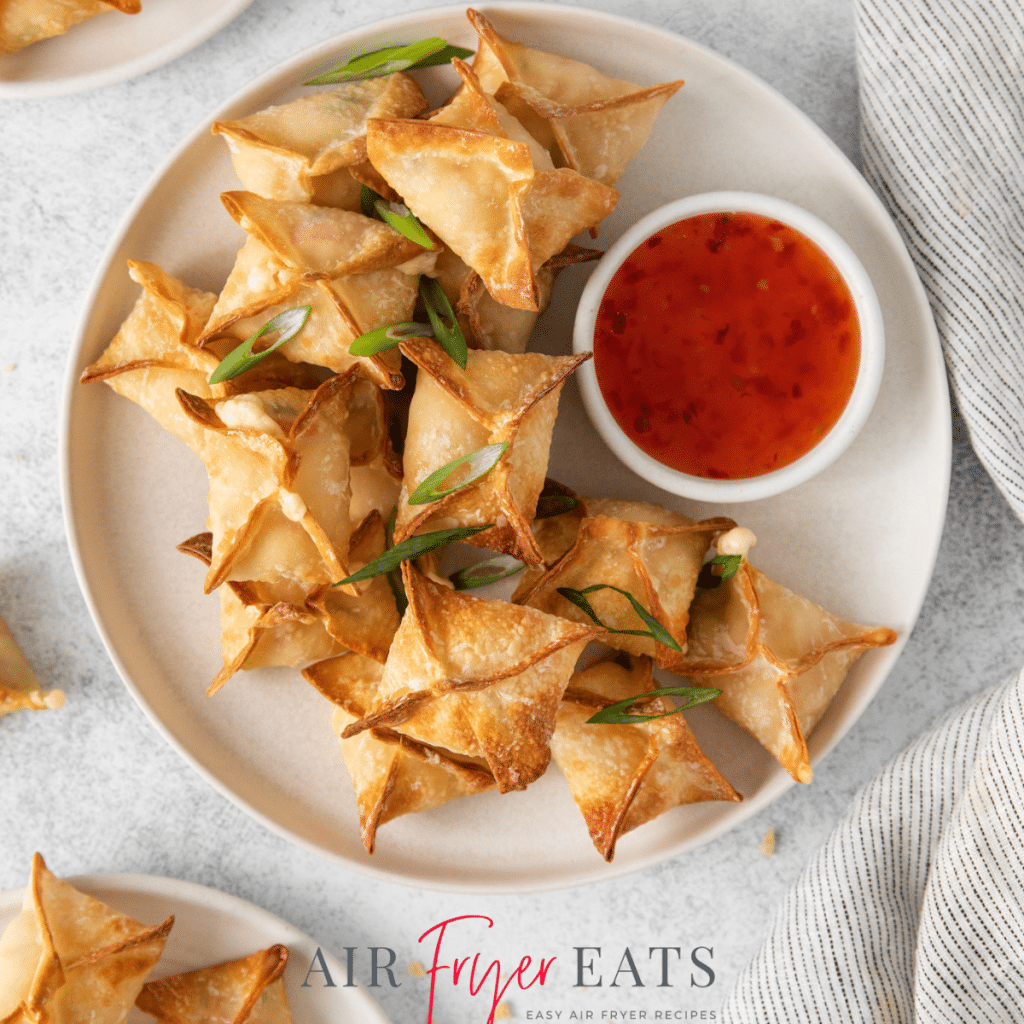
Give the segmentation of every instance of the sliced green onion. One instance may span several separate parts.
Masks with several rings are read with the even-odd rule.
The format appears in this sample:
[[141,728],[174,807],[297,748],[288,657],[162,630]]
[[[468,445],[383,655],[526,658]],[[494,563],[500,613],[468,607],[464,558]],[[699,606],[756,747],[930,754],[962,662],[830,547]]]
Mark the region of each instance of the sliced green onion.
[[318,85],[335,84],[383,76],[417,67],[424,67],[449,63],[453,57],[465,58],[472,55],[473,51],[447,44],[444,39],[433,37],[408,45],[386,47],[357,56],[340,68],[307,81],[305,85]]
[[538,501],[534,519],[542,519],[556,516],[572,510],[579,504],[577,499],[568,495],[541,495]]
[[434,337],[433,329],[430,325],[413,322],[401,322],[377,329],[362,335],[352,342],[349,349],[349,354],[355,356],[372,356],[396,348],[401,342],[414,337]]
[[360,199],[361,212],[371,219],[376,214],[392,228],[426,249],[433,250],[436,246],[419,221],[404,204],[389,201],[365,184],[361,186]]
[[[673,650],[681,652],[680,646],[667,630],[627,591],[609,584],[595,584],[581,590],[564,587],[558,588],[557,592],[585,613],[594,623],[607,629],[609,633],[624,634],[648,637]],[[651,631],[614,629],[606,626],[599,618],[585,595],[598,591],[604,589],[611,589],[627,598],[637,614],[649,627]]]
[[[717,556],[702,566],[696,582],[697,587],[704,589],[716,589],[734,577],[739,569],[743,556],[739,554],[728,554]],[[714,570],[720,566],[720,573]]]
[[454,572],[449,578],[456,590],[466,590],[491,584],[514,575],[525,568],[525,563],[511,556],[502,554]]
[[462,369],[466,370],[468,358],[467,344],[449,300],[443,288],[436,279],[424,276],[420,280],[419,290],[434,332],[434,336],[444,349]]
[[[397,568],[387,573],[387,579],[393,594],[399,616],[403,616],[408,607],[408,599],[400,571]],[[385,534],[386,550],[394,548],[394,529],[397,517],[397,505],[392,507],[387,521]]]
[[[508,441],[486,446],[468,453],[448,463],[436,470],[423,480],[407,500],[410,505],[426,504],[440,499],[453,492],[471,484],[485,475],[496,465],[509,446]],[[435,489],[463,466],[467,466],[467,471],[470,475],[455,486],[443,491]]]
[[382,198],[375,203],[375,207],[384,222],[411,240],[425,248],[432,250],[436,248],[434,243],[418,220],[405,205],[398,203],[390,203]]
[[[679,713],[712,700],[722,694],[723,690],[693,687],[670,687],[632,696],[609,706],[598,712],[587,720],[587,724],[636,724]],[[628,708],[640,700],[645,698],[665,695],[685,697],[688,702],[670,711],[652,715],[635,715],[627,714]]]
[[340,586],[362,581],[389,573],[398,568],[403,561],[417,558],[431,551],[453,542],[460,541],[490,528],[494,525],[487,524],[482,526],[450,528],[408,538],[386,551],[361,569],[332,586]]
[[[217,384],[246,372],[267,356],[293,337],[303,328],[312,311],[312,305],[304,305],[283,311],[274,317],[227,355],[209,377],[209,384]],[[263,336],[274,332],[280,332],[280,336],[272,345],[255,355],[250,354],[255,342]]]

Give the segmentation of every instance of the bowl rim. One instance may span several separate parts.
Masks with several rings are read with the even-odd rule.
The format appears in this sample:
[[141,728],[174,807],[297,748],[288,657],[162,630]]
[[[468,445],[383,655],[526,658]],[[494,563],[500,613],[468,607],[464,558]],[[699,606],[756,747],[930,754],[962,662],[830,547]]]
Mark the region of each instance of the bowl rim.
[[876,292],[867,271],[848,243],[822,219],[790,201],[760,193],[737,191],[716,191],[687,196],[661,206],[635,223],[616,240],[597,264],[582,292],[574,325],[573,348],[576,353],[593,353],[593,336],[598,309],[610,281],[625,259],[652,234],[681,220],[710,213],[751,213],[776,219],[802,233],[821,248],[838,269],[853,297],[860,325],[860,363],[853,390],[840,417],[826,435],[806,453],[786,466],[758,476],[735,479],[702,478],[671,468],[642,450],[621,428],[609,410],[598,383],[594,358],[589,360],[576,371],[587,414],[599,434],[618,459],[644,479],[669,492],[698,501],[717,502],[747,502],[773,496],[802,484],[828,467],[844,453],[868,419],[880,387],[885,362],[885,340],[883,318]]

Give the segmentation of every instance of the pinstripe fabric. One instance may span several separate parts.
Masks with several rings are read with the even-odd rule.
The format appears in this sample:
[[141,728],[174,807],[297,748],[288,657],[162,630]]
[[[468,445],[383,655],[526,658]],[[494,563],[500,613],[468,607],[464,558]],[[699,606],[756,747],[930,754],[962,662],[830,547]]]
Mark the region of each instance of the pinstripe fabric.
[[862,155],[865,175],[879,193],[904,236],[930,298],[957,401],[979,457],[1018,515],[1024,519],[1024,148],[1024,11],[1020,0],[857,0],[857,39],[861,92]]
[[977,696],[916,741],[859,794],[850,809],[782,905],[765,945],[738,981],[724,1009],[725,1022],[802,1022],[871,1022],[875,1024],[1018,1024],[1024,1020],[1024,707],[1024,674],[1000,687]]

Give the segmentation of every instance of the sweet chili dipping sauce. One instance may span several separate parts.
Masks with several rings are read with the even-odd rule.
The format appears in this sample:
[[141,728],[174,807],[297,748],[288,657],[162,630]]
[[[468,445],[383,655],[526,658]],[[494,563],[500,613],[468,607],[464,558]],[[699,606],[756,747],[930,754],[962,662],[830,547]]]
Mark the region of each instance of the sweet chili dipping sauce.
[[622,429],[644,451],[667,466],[695,476],[731,479],[757,476],[789,464],[810,450],[837,422],[853,390],[860,361],[860,331],[852,295],[831,260],[805,235],[771,218],[747,213],[713,213],[682,220],[652,235],[627,258],[609,284],[597,315],[594,342],[596,376],[609,408]]

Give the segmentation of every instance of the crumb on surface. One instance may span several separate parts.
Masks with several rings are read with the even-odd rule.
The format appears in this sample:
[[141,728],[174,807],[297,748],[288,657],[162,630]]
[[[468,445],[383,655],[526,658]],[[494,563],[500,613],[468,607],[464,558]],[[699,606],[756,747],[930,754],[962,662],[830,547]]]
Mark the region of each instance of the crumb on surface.
[[776,834],[774,828],[770,828],[765,835],[761,842],[759,847],[761,854],[766,857],[770,857],[774,855],[776,842]]
[[426,971],[423,965],[418,961],[412,961],[408,964],[407,973],[411,976],[417,978],[422,978],[426,977]]
[[506,1002],[502,1002],[495,1008],[494,1019],[512,1019],[513,1015],[510,1005]]

